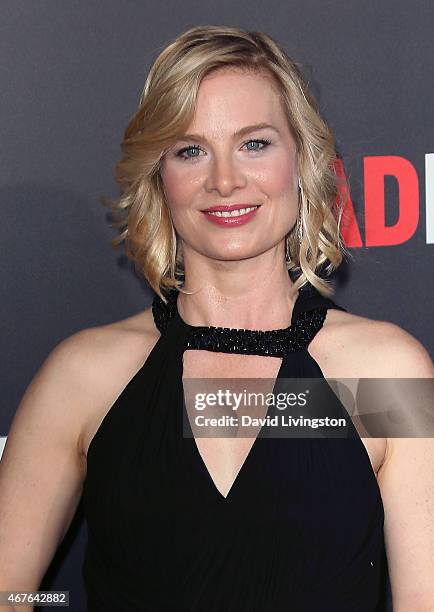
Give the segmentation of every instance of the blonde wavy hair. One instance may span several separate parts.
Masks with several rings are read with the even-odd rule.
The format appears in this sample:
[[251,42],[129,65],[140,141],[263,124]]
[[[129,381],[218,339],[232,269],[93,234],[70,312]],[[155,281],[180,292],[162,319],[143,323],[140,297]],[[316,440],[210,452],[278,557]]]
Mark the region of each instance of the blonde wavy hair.
[[338,178],[334,165],[336,154],[332,133],[320,115],[316,100],[308,89],[300,68],[271,37],[263,33],[222,26],[198,26],[187,30],[165,47],[153,64],[148,74],[137,110],[128,123],[121,145],[122,157],[115,167],[115,178],[121,189],[121,196],[116,200],[102,199],[104,205],[109,206],[115,214],[114,225],[122,230],[111,242],[115,248],[125,240],[125,254],[134,262],[135,270],[145,277],[152,289],[166,302],[163,290],[175,288],[182,292],[183,261],[182,253],[164,193],[160,171],[160,161],[164,154],[187,129],[193,118],[201,80],[211,72],[223,68],[232,67],[264,73],[272,78],[278,89],[297,148],[300,180],[298,222],[286,237],[286,268],[297,274],[294,292],[309,282],[323,295],[330,295],[333,291],[328,280],[316,274],[325,263],[324,270],[327,276],[341,263],[345,250],[340,233],[342,203],[338,201]]

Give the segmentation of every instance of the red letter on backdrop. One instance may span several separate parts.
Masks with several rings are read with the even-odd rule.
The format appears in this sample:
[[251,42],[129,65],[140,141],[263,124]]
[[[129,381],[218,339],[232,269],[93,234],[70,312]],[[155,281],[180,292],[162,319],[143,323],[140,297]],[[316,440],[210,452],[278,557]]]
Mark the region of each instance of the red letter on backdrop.
[[342,202],[343,211],[341,223],[341,232],[343,240],[345,246],[350,247],[362,247],[362,241],[355,214],[353,205],[348,186],[348,184],[342,159],[336,158],[333,163],[336,175],[341,179],[338,185],[338,207],[340,198]]
[[[366,246],[386,246],[400,244],[409,240],[416,230],[419,218],[419,192],[418,177],[414,166],[405,158],[397,156],[364,157],[365,212],[365,238]],[[395,177],[398,182],[399,192],[398,208],[399,214],[397,223],[392,226],[385,226],[385,212],[384,179],[386,175]]]

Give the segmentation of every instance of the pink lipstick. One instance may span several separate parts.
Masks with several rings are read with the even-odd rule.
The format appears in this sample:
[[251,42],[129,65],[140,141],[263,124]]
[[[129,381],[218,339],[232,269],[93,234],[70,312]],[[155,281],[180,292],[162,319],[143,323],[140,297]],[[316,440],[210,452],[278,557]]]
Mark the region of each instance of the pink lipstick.
[[257,205],[245,203],[239,203],[241,204],[227,205],[229,206],[220,205],[214,206],[202,211],[206,215],[207,219],[217,225],[229,227],[242,225],[252,219],[261,205]]

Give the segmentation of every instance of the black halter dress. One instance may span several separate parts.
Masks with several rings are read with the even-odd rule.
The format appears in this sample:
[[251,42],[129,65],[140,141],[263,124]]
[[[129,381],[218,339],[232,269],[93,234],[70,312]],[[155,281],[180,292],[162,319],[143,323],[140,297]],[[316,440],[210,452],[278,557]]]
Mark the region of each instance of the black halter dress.
[[168,306],[157,296],[153,303],[154,320],[161,334],[146,361],[109,410],[89,446],[83,496],[88,535],[83,571],[89,612],[382,612],[386,573],[383,525],[384,512],[380,491],[365,446],[357,434],[342,439],[320,438],[267,439],[259,433],[226,498],[215,487],[194,439],[183,436],[185,410],[183,381],[183,353],[188,348],[283,357],[276,384],[281,377],[324,378],[320,368],[308,351],[309,343],[321,328],[329,308],[343,309],[308,285],[299,291],[289,329],[266,332],[190,326],[181,319],[176,304],[177,292],[171,292]]

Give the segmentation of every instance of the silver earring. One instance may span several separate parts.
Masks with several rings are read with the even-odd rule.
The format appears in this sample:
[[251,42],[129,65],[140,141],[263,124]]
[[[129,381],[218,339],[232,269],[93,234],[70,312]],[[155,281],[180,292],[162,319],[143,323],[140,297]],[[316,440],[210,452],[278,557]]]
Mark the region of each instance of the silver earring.
[[300,191],[300,206],[299,213],[297,221],[297,236],[300,243],[302,242],[303,236],[303,226],[301,212],[302,208],[304,205],[304,194],[301,181],[301,177],[299,177],[298,180],[298,187]]
[[285,259],[287,263],[290,263],[291,259],[289,249],[288,240],[289,239],[285,238]]
[[302,242],[303,236],[303,226],[301,221],[301,217],[299,217],[299,219],[297,223],[297,236],[300,243]]

